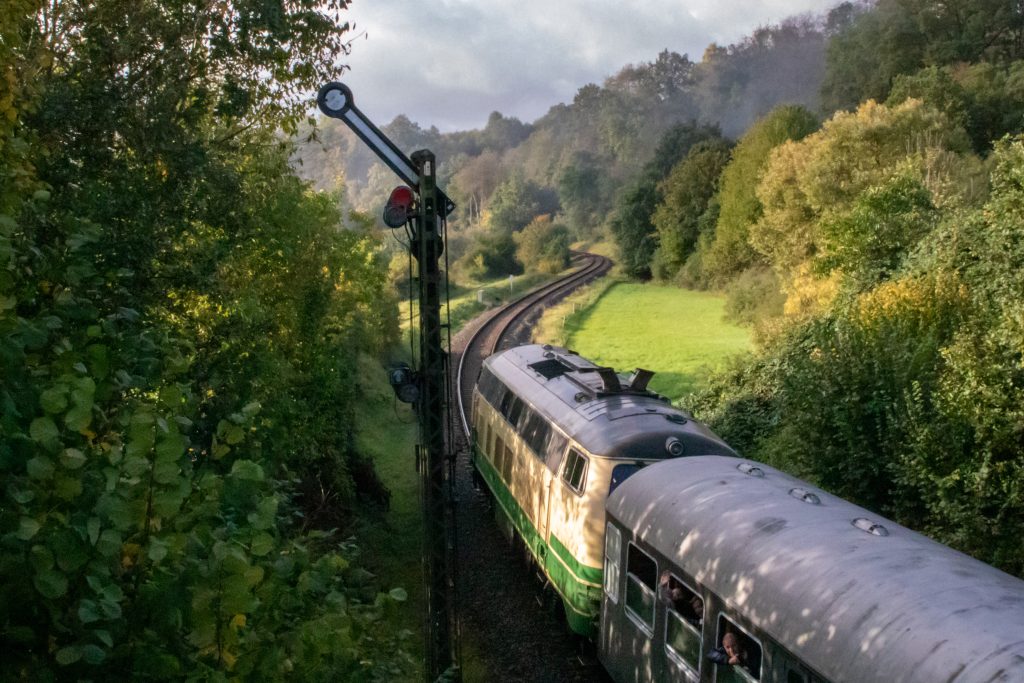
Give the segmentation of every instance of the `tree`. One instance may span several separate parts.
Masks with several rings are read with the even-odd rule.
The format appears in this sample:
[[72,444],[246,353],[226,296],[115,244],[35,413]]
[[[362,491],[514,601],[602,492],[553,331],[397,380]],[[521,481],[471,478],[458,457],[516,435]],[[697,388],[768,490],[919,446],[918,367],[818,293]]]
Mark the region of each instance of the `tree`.
[[697,143],[690,150],[686,158],[676,166],[658,188],[663,198],[652,215],[652,222],[657,232],[659,246],[653,260],[658,266],[658,277],[666,280],[674,277],[688,257],[695,252],[701,228],[701,220],[707,211],[711,200],[718,189],[719,178],[723,169],[729,161],[731,146],[728,141],[718,138]]
[[579,153],[575,161],[564,168],[558,180],[558,192],[559,202],[569,226],[577,235],[583,236],[592,235],[599,224],[598,214],[606,202],[603,191],[606,181],[593,157],[585,153]]
[[713,234],[709,235],[708,247],[702,251],[702,268],[706,279],[712,282],[722,282],[759,262],[759,257],[748,242],[750,226],[761,217],[762,206],[756,195],[756,190],[772,150],[779,145],[790,140],[800,140],[817,129],[818,124],[814,116],[803,107],[787,105],[775,109],[752,126],[736,145],[729,162],[722,174],[718,196],[720,211]]
[[695,144],[704,140],[720,137],[717,127],[705,126],[694,123],[675,125],[663,136],[654,155],[638,178],[620,194],[610,228],[618,248],[622,267],[629,276],[645,279],[651,276],[650,265],[656,247],[655,230],[651,218],[661,198],[657,185],[680,160],[684,158]]
[[568,267],[570,260],[570,233],[564,225],[553,223],[548,215],[537,216],[523,231],[513,235],[516,246],[516,260],[524,266],[527,271],[555,274]]
[[[913,99],[893,108],[868,102],[853,113],[839,112],[816,133],[798,142],[786,142],[773,151],[756,194],[764,208],[762,216],[750,229],[750,243],[775,268],[794,303],[800,299],[799,289],[816,287],[815,277],[806,277],[798,288],[796,274],[809,275],[808,266],[812,260],[828,256],[839,247],[821,229],[826,224],[840,225],[864,191],[885,185],[896,174],[908,174],[926,187],[935,206],[954,206],[967,200],[960,193],[970,188],[958,179],[968,177],[977,164],[968,152],[969,145],[963,130],[955,127],[940,113]],[[820,297],[810,292],[806,299],[813,302]]]
[[504,171],[500,159],[494,151],[486,151],[477,156],[468,160],[456,172],[453,179],[456,187],[467,199],[467,204],[465,208],[469,215],[470,222],[477,221],[481,218],[483,204],[490,198],[502,181]]
[[838,31],[833,33],[826,50],[826,68],[822,86],[822,109],[826,112],[854,109],[861,102],[872,99],[881,101],[886,98],[893,78],[898,74],[916,71],[923,66],[924,40],[910,16],[895,1],[889,0],[872,6],[865,4],[850,10],[844,4],[837,8],[843,16]]
[[480,135],[482,145],[484,149],[500,152],[516,146],[528,137],[531,131],[530,126],[524,124],[514,117],[505,117],[500,113],[495,111],[490,114],[486,125]]
[[488,204],[487,226],[496,234],[509,235],[522,229],[536,216],[541,212],[541,204],[538,197],[539,189],[536,185],[529,183],[517,174],[513,174],[497,187]]
[[856,16],[833,36],[828,48],[828,64],[823,90],[824,105],[830,108],[850,108],[867,99],[885,100],[896,76],[915,72],[924,67],[983,61],[1004,64],[1024,57],[1024,23],[1020,6],[1005,0],[961,0],[936,5],[915,0],[880,0],[877,4]]
[[826,41],[818,20],[806,16],[787,19],[777,25],[759,27],[749,36],[737,43],[724,48],[711,44],[695,70],[702,120],[718,121],[726,135],[739,136],[756,120],[782,104],[800,105],[816,111],[819,106],[818,92],[824,73],[824,57]]
[[[351,413],[356,391],[351,379],[358,353],[377,352],[398,334],[372,237],[344,229],[333,197],[311,193],[288,169],[289,146],[279,137],[305,116],[315,85],[336,76],[345,28],[328,16],[341,5],[300,0],[281,5],[242,1],[202,5],[165,0],[138,5],[101,1],[17,5],[28,15],[0,21],[0,74],[34,78],[1,104],[0,247],[0,505],[0,635],[12,677],[35,680],[121,678],[127,671],[144,678],[276,679],[289,675],[350,679],[401,664],[396,642],[374,626],[390,599],[376,596],[349,548],[324,530],[346,520],[357,496],[384,496],[371,468],[353,447]],[[331,514],[319,514],[315,491],[327,492]]]

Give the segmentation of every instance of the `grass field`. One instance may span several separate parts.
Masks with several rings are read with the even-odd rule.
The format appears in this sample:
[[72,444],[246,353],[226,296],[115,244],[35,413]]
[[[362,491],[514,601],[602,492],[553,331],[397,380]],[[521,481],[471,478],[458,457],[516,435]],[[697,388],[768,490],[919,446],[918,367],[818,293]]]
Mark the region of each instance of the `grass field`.
[[590,305],[577,312],[566,315],[562,336],[567,345],[589,359],[628,372],[640,366],[656,372],[650,388],[675,400],[701,387],[710,372],[723,366],[728,358],[752,349],[752,337],[750,331],[723,321],[724,297],[714,294],[661,286],[617,283],[607,289]]

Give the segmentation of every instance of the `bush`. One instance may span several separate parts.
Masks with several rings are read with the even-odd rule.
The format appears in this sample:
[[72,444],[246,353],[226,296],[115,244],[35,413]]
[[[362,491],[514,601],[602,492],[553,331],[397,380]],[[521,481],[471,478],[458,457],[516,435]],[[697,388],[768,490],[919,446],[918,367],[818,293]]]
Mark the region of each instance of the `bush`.
[[555,274],[568,267],[570,260],[570,236],[568,228],[563,225],[551,222],[550,216],[544,215],[536,218],[518,234],[514,235],[516,247],[516,260],[523,265],[527,271],[551,274]]

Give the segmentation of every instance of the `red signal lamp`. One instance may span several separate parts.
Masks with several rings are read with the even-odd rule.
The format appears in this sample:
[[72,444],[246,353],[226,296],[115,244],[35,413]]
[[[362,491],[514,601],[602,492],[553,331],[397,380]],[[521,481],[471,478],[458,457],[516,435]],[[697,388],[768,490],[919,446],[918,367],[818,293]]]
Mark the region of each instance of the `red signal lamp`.
[[391,193],[384,210],[383,220],[386,225],[394,230],[406,224],[414,213],[415,195],[412,189],[403,185],[395,188]]

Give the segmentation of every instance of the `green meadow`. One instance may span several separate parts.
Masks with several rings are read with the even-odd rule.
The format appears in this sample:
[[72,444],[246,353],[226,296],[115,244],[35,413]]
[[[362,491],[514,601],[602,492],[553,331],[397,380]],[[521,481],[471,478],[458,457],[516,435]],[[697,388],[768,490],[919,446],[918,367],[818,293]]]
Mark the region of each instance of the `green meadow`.
[[752,349],[752,336],[749,330],[724,321],[724,297],[716,294],[648,284],[616,283],[604,290],[594,303],[564,317],[563,339],[568,346],[595,362],[614,367],[621,372],[628,372],[639,366],[656,372],[650,388],[675,400],[701,387],[711,371],[723,367],[729,358]]

